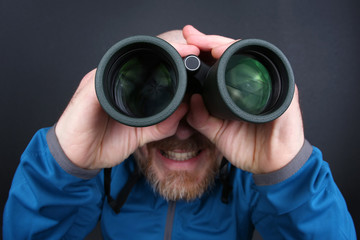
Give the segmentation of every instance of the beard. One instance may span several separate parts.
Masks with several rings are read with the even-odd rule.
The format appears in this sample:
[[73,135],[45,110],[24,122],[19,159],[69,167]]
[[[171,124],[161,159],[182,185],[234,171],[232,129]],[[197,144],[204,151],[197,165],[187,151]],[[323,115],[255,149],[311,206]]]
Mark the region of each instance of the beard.
[[[144,175],[152,187],[155,192],[157,192],[168,201],[172,201],[183,200],[190,201],[200,197],[215,184],[215,178],[219,171],[220,160],[216,153],[216,148],[212,143],[200,134],[197,134],[186,140],[179,140],[175,136],[147,144],[146,148],[149,157],[147,158],[135,151],[135,158],[140,170]],[[181,149],[187,151],[197,151],[199,152],[204,149],[209,149],[208,160],[204,165],[202,170],[202,174],[197,174],[197,172],[191,172],[184,170],[174,170],[164,169],[160,177],[152,158],[157,155],[153,153],[158,150],[165,151],[171,151],[176,149]]]

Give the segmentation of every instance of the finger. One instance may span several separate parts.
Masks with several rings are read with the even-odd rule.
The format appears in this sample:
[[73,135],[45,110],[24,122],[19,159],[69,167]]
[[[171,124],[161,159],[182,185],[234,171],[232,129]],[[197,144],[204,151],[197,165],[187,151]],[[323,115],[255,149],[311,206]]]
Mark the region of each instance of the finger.
[[200,51],[197,47],[192,45],[188,45],[186,41],[183,36],[183,34],[181,30],[173,30],[161,34],[156,37],[158,37],[166,41],[172,45],[180,54],[183,57],[190,55],[199,55]]
[[191,126],[205,136],[214,143],[216,142],[217,136],[221,130],[224,122],[223,120],[216,118],[210,115],[205,106],[202,97],[198,94],[194,94],[191,98],[190,110],[187,116],[187,120],[190,126]]
[[86,74],[81,81],[78,87],[77,91],[80,91],[85,85],[89,84],[89,82],[94,80],[95,79],[96,71],[98,69],[93,69],[93,70]]
[[[101,115],[103,112],[95,92],[95,83],[94,85],[96,70],[94,70],[85,75],[80,83],[78,88],[74,94],[65,110],[60,119],[58,123],[58,125],[61,125],[59,122],[72,123],[74,123],[69,125],[74,127],[76,122],[80,125],[75,127],[82,129],[88,127],[87,124],[94,124],[93,120],[98,119],[97,116]],[[86,116],[87,121],[80,121],[82,124],[79,123],[79,120],[82,116]]]
[[201,32],[191,25],[187,25],[183,28],[182,33],[185,39],[189,36],[192,35],[205,35],[205,34]]
[[274,131],[278,132],[278,135],[284,138],[283,136],[291,135],[292,136],[298,136],[298,140],[299,138],[302,145],[303,132],[303,125],[301,111],[299,103],[298,89],[295,85],[295,90],[294,94],[293,99],[290,105],[283,115],[282,115],[277,119],[273,122]]
[[182,58],[183,57],[190,55],[197,55],[197,57],[200,53],[200,49],[197,47],[193,45],[184,44],[180,43],[176,43],[170,42],[171,45],[178,51]]
[[175,134],[177,127],[181,119],[184,117],[188,110],[188,106],[186,104],[182,103],[176,110],[172,115],[163,121],[155,125],[143,128],[142,129],[143,137],[140,138],[140,146],[141,146],[149,142],[160,140],[173,135]]
[[212,54],[214,58],[219,58],[223,53],[230,45],[236,41],[236,40],[230,38],[224,37],[217,35],[206,35],[190,25],[186,25],[183,29],[183,34],[188,43],[191,44],[198,46],[201,50],[206,51],[212,51]]
[[218,59],[219,59],[228,47],[232,45],[232,44],[237,41],[232,41],[234,42],[227,43],[223,45],[221,45],[214,47],[211,51],[211,55],[212,53],[213,58]]
[[234,39],[221,36],[217,35],[200,35],[194,34],[196,35],[190,35],[185,37],[186,40],[189,45],[193,45],[197,46],[200,50],[205,51],[210,51],[214,48],[221,45],[222,45],[230,44],[236,41]]

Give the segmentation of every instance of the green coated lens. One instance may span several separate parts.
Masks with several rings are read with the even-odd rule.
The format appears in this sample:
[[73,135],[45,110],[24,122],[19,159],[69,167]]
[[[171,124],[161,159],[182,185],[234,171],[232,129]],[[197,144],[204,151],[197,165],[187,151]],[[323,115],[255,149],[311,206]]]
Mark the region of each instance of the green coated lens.
[[160,56],[151,51],[143,51],[135,52],[128,57],[117,67],[118,71],[114,73],[113,86],[113,92],[114,100],[118,108],[127,115],[134,117],[146,117],[154,115],[158,113],[168,106],[175,94],[176,88],[177,86],[174,71],[166,61]]
[[267,69],[261,62],[250,56],[246,55],[242,55],[234,55],[230,58],[226,68],[225,79],[227,90],[234,103],[243,110],[251,114],[259,114],[264,111],[270,100],[272,89],[272,83],[270,75]]

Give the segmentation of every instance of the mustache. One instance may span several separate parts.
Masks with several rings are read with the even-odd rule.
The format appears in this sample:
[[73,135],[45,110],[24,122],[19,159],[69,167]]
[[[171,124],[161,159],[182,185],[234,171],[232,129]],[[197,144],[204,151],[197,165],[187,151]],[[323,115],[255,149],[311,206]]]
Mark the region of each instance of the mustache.
[[158,141],[149,143],[148,146],[150,148],[156,148],[165,151],[182,150],[187,151],[202,150],[200,149],[210,148],[214,147],[214,144],[208,139],[204,136],[199,133],[196,133],[189,138],[185,140],[181,140],[176,137],[177,136],[172,136]]

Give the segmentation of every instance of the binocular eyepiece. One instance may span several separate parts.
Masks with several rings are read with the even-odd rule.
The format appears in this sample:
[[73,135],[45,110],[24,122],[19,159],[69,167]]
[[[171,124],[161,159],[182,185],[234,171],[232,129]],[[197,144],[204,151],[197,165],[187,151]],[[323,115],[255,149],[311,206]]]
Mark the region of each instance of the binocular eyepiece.
[[263,123],[271,121],[282,115],[291,103],[295,86],[293,73],[290,65],[284,54],[275,46],[265,41],[257,39],[250,39],[237,41],[228,48],[217,62],[211,66],[207,65],[196,56],[192,55],[182,58],[178,52],[168,43],[160,38],[147,36],[134,36],[120,41],[108,50],[101,60],[97,69],[95,80],[95,85],[97,96],[102,107],[112,118],[123,124],[138,127],[153,125],[164,120],[174,112],[184,99],[185,94],[201,93],[207,109],[213,116],[224,119],[238,120],[256,123]]

